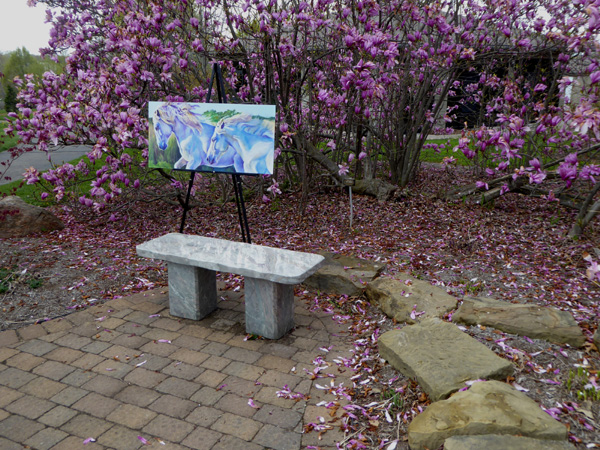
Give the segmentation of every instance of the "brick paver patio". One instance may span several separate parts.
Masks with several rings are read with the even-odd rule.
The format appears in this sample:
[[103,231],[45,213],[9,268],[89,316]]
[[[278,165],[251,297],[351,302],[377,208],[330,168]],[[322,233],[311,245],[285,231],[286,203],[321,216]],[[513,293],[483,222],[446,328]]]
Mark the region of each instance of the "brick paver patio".
[[[28,448],[46,450],[109,448],[119,450],[137,449],[150,445],[162,449],[263,449],[292,450],[314,446],[332,448],[345,437],[336,427],[320,436],[317,432],[303,433],[303,424],[332,420],[328,410],[317,403],[335,400],[334,396],[315,387],[315,382],[328,385],[329,379],[313,380],[305,373],[314,371],[313,360],[320,355],[329,362],[338,355],[349,357],[351,346],[346,335],[346,327],[338,324],[327,314],[309,311],[303,302],[296,299],[295,316],[296,328],[280,340],[245,340],[243,292],[219,291],[219,309],[199,323],[169,316],[166,287],[97,305],[64,317],[14,330],[0,332],[0,448],[4,450]],[[276,396],[284,386],[310,397],[297,401]],[[340,373],[332,362],[326,372],[336,376],[336,384],[349,385],[349,373]]]

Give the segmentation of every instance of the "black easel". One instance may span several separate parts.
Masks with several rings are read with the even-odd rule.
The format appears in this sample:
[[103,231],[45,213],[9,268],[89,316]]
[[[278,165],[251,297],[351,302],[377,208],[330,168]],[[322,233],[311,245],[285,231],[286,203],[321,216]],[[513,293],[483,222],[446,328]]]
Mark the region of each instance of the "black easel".
[[[242,183],[240,175],[236,173],[232,173],[232,178],[242,237],[243,242],[251,243],[249,227],[243,194]],[[216,78],[216,86],[219,103],[227,103],[227,99],[225,93],[221,69],[218,63],[213,63],[213,66],[209,88],[206,99],[206,103],[210,103],[212,91],[212,87]],[[187,212],[189,209],[189,200],[191,191],[195,177],[195,172],[191,171],[190,178],[182,219],[180,227],[180,233],[183,233]]]

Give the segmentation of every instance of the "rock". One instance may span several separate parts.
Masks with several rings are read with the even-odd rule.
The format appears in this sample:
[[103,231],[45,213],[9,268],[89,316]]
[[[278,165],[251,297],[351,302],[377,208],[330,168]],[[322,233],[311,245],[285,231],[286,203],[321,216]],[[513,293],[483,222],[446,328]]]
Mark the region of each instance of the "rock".
[[378,179],[365,179],[361,180],[356,180],[354,185],[352,188],[354,193],[361,195],[367,195],[375,197],[381,201],[386,201],[391,199],[397,190],[397,186],[391,184],[385,181]]
[[[379,278],[368,284],[365,293],[369,301],[377,303],[384,313],[399,322],[405,322],[411,324],[426,318],[436,317],[440,318],[446,313],[456,308],[457,299],[439,287],[433,286],[427,282],[414,279],[406,275],[396,276],[401,279]],[[415,319],[410,318],[413,308],[416,312]]]
[[479,324],[492,327],[506,332],[528,337],[547,340],[551,342],[561,344],[565,343],[575,347],[581,347],[585,342],[585,336],[570,313],[553,308],[534,305],[520,304],[514,304],[487,298],[465,298],[463,303],[452,317],[452,321],[469,325]]
[[377,277],[385,268],[384,264],[354,257],[340,254],[320,252],[325,257],[325,261],[318,271],[305,280],[303,284],[313,289],[328,293],[352,296],[361,295],[364,289],[364,283],[368,283]]
[[20,237],[35,233],[52,231],[64,228],[63,222],[46,209],[28,204],[16,196],[10,196],[0,200],[0,238]]
[[567,439],[567,428],[545,412],[531,399],[507,384],[496,381],[474,383],[469,390],[460,392],[448,399],[429,405],[423,413],[414,418],[408,428],[408,441],[411,450],[437,449],[448,437],[460,435],[475,435],[498,434],[519,435],[539,439],[560,441]]
[[436,319],[427,319],[418,324],[386,332],[378,339],[379,354],[404,375],[417,381],[429,395],[433,401],[446,398],[452,393],[464,387],[466,381],[478,379],[503,379],[512,374],[514,368],[510,362],[499,357],[484,345],[458,329],[455,325]]
[[444,443],[444,450],[508,450],[575,450],[575,447],[567,442],[552,441],[535,439],[527,437],[506,435],[481,435],[479,436],[456,436],[446,439]]
[[593,341],[599,352],[600,350],[600,324],[596,332],[593,337]]

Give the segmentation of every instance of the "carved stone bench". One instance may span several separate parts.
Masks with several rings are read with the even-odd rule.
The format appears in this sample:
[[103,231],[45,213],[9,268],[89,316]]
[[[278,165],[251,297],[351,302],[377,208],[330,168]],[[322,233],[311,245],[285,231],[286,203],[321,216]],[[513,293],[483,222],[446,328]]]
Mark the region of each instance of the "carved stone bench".
[[245,312],[247,333],[255,334],[272,339],[278,339],[288,332],[294,325],[293,314],[294,285],[302,282],[317,270],[324,260],[323,256],[319,255],[199,236],[171,233],[136,246],[140,256],[167,261],[168,271],[169,301],[170,315],[195,320],[200,320],[217,308],[217,297],[216,271],[238,274],[245,277]]

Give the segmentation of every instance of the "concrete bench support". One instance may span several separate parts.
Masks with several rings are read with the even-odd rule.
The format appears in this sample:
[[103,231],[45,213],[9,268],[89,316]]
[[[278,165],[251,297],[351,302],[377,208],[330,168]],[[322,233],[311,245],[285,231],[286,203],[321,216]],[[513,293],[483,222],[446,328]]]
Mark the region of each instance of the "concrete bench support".
[[244,281],[245,295],[245,306],[246,328],[247,332],[258,335],[275,339],[273,336],[281,337],[287,333],[294,325],[294,319],[293,315],[294,307],[294,298],[293,285],[287,285],[267,281],[254,278],[246,277]]
[[167,262],[168,272],[169,301],[170,313],[174,316],[195,320],[199,320],[206,316],[215,310],[217,306],[216,272],[215,271],[169,262]]
[[204,237],[171,233],[137,246],[137,253],[141,256],[167,261],[168,267],[170,312],[173,316],[196,320],[201,319],[216,309],[217,303],[216,271],[239,274],[245,277],[245,296],[246,332],[272,339],[279,339],[293,327],[294,296],[293,287],[303,281],[317,270],[324,260],[323,256],[319,255]]

